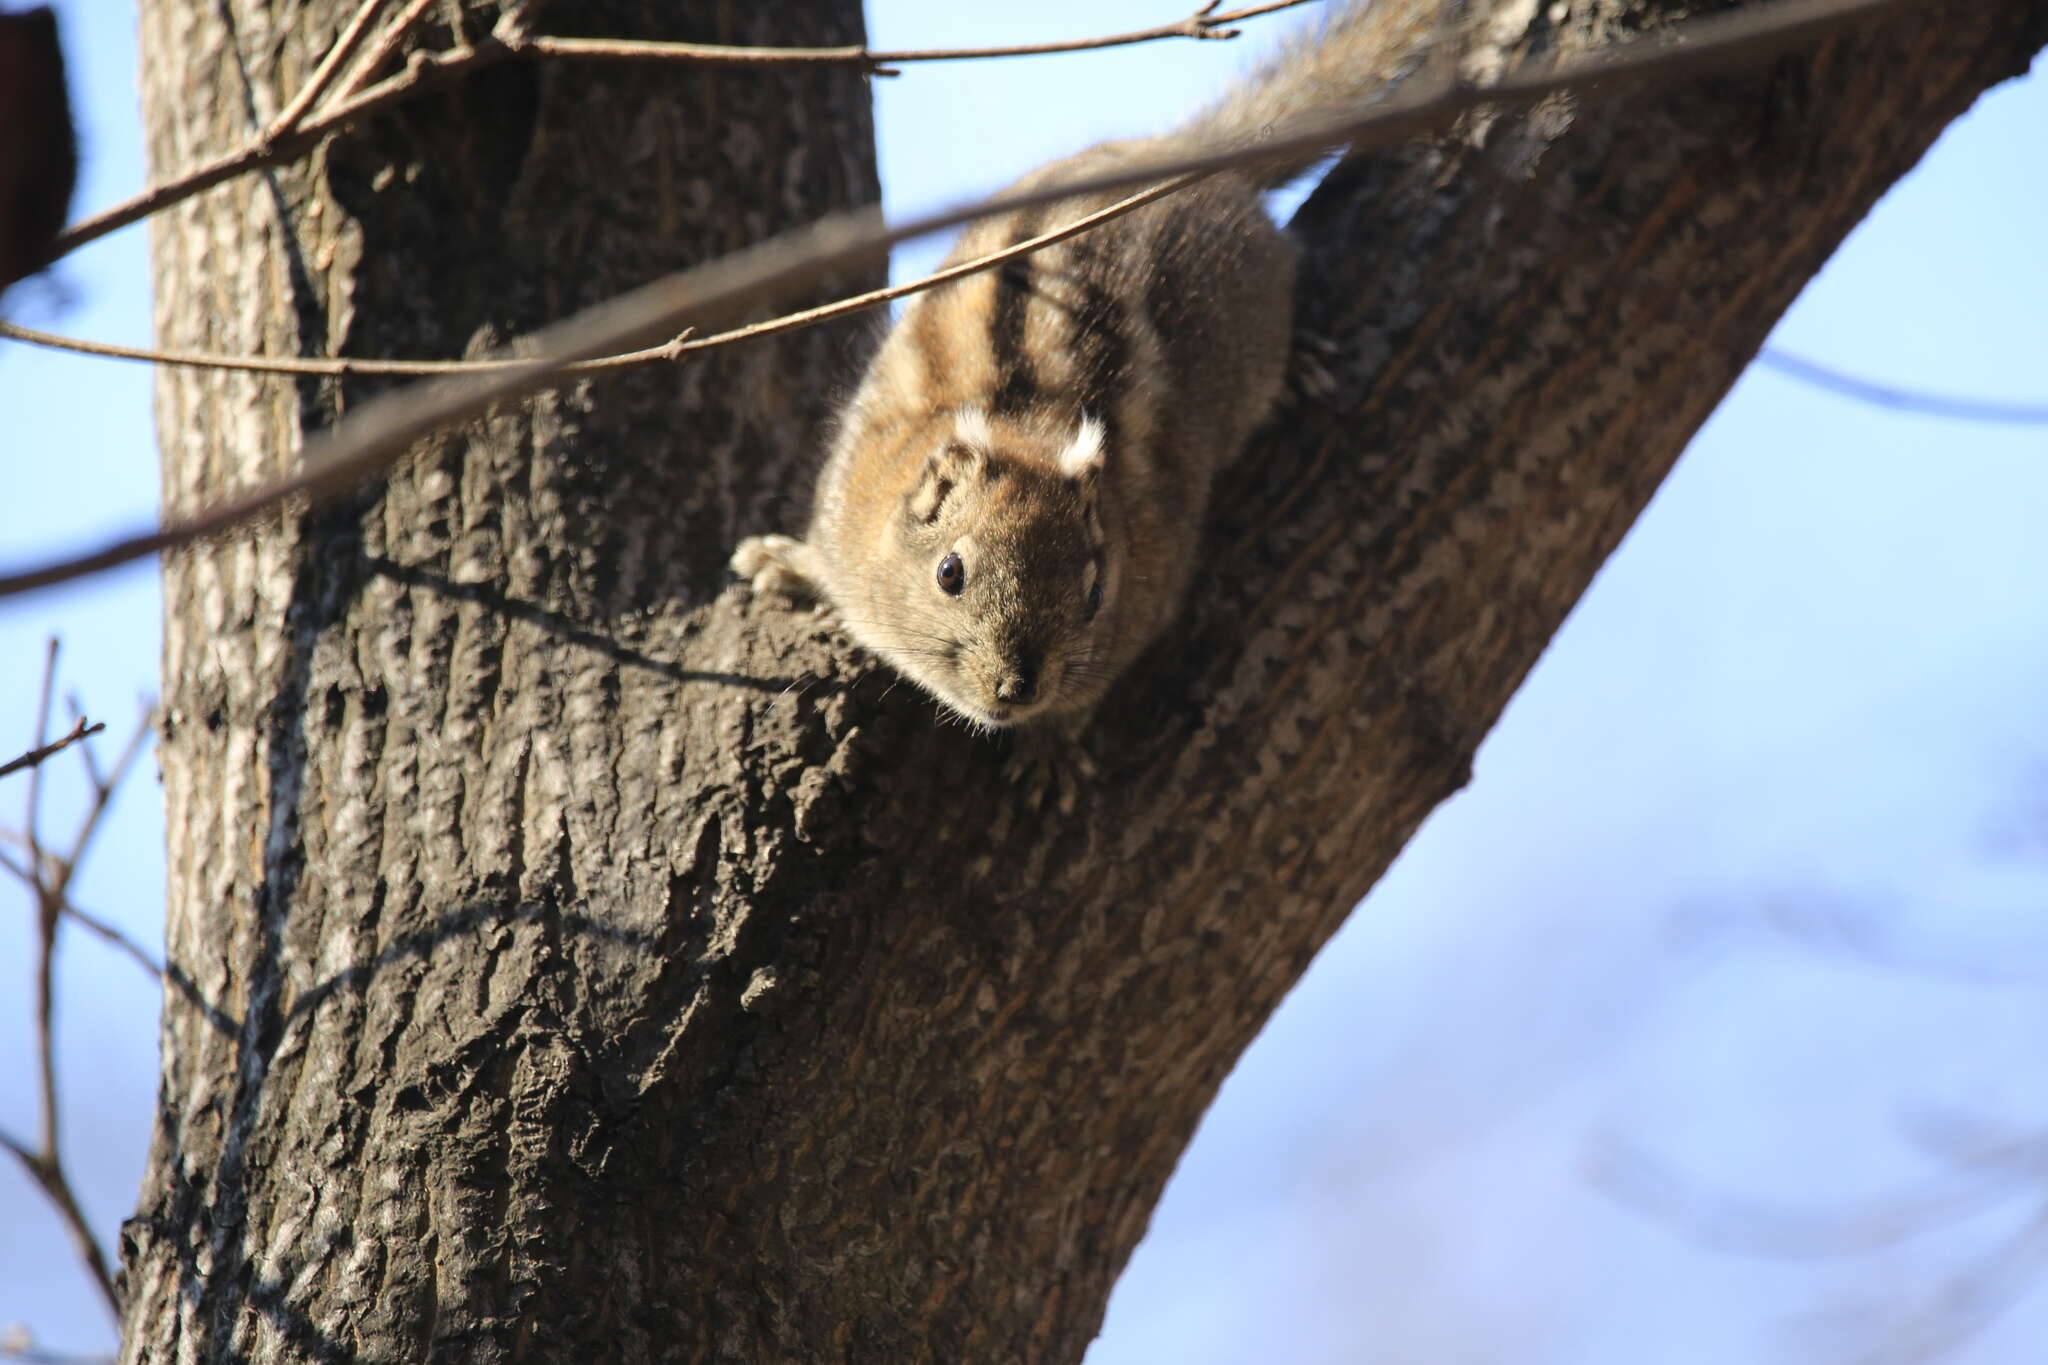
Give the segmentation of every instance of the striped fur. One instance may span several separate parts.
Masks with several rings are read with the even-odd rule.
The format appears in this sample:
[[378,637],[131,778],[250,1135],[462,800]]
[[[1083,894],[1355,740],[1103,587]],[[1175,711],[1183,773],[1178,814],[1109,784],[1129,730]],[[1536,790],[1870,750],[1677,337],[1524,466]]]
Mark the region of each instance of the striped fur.
[[[817,488],[807,538],[752,537],[736,550],[732,566],[758,589],[822,597],[854,638],[971,722],[992,727],[1086,712],[1175,615],[1194,564],[1212,480],[1269,412],[1281,386],[1290,341],[1294,248],[1261,209],[1259,192],[1303,168],[1297,159],[1222,174],[1028,256],[917,296],[885,339],[844,415]],[[1456,0],[1380,0],[1341,8],[1328,25],[1174,135],[1097,147],[1033,172],[1019,189],[1079,178],[1182,151],[1269,137],[1277,124],[1313,121],[1378,90],[1424,48],[1436,15],[1456,9]],[[987,255],[1098,210],[1121,195],[1088,195],[979,222],[964,232],[948,263]]]

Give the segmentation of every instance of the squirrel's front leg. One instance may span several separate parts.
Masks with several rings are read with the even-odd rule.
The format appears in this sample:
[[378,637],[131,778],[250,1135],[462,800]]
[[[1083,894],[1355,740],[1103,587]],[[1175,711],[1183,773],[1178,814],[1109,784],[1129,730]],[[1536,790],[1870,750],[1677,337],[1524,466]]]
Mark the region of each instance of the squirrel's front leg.
[[1090,710],[1039,719],[1011,731],[1011,749],[1003,768],[1004,779],[1021,793],[1027,806],[1035,811],[1071,815],[1082,792],[1099,773],[1083,738],[1093,716]]
[[789,599],[825,601],[823,564],[816,550],[808,543],[786,535],[770,534],[749,537],[741,541],[730,558],[729,565],[733,572],[748,581],[756,594],[773,593]]

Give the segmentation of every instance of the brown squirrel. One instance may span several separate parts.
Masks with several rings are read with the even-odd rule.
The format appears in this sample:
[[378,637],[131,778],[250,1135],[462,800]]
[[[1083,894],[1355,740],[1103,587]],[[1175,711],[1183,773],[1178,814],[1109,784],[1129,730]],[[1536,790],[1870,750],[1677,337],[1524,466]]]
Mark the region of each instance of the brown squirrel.
[[[1074,237],[916,297],[890,331],[845,410],[815,490],[807,538],[752,536],[737,546],[730,565],[756,589],[827,602],[853,638],[976,726],[1000,727],[1054,717],[1076,723],[1176,614],[1195,560],[1213,479],[1274,407],[1289,364],[1296,248],[1261,208],[1260,194],[1297,176],[1317,158],[1312,152],[1256,161],[1215,175]],[[1165,137],[1102,144],[1034,171],[1014,188],[1028,190],[1195,152],[1253,143],[1360,103],[1426,47],[1440,4],[1349,4],[1202,115]],[[1076,220],[1123,197],[1118,190],[986,218],[965,231],[946,263],[975,259]]]

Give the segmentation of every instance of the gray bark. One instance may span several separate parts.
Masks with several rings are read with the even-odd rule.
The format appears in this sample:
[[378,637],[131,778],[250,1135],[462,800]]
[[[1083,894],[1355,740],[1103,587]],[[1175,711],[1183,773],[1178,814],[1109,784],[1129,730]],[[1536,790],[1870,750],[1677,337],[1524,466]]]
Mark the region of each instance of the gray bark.
[[[2048,40],[2045,0],[1981,0],[1967,21],[1925,6],[1769,68],[1539,113],[1341,168],[1304,211],[1303,322],[1339,348],[1336,397],[1292,407],[1225,485],[1187,617],[1114,693],[1088,739],[1100,772],[1071,816],[1032,816],[1000,781],[1003,756],[852,655],[827,627],[728,590],[721,563],[740,534],[798,526],[821,397],[853,374],[862,326],[820,331],[552,393],[437,439],[384,486],[168,561],[163,748],[171,855],[163,1087],[147,1184],[123,1244],[128,1360],[1075,1361],[1164,1181],[1221,1078],[1312,955],[1435,805],[1464,781],[1472,751],[1598,566],[1804,280],[1946,123]],[[847,72],[627,70],[507,66],[341,140],[310,163],[233,183],[158,220],[159,336],[171,347],[357,355],[454,355],[875,192],[866,92]],[[355,0],[144,0],[145,101],[158,175],[234,144],[281,105]],[[302,438],[375,388],[173,371],[158,395],[168,508],[288,467]],[[858,8],[836,0],[758,6],[611,0],[572,11],[588,31],[794,45],[858,41]],[[1573,51],[1686,6],[1595,0],[1495,39]]]

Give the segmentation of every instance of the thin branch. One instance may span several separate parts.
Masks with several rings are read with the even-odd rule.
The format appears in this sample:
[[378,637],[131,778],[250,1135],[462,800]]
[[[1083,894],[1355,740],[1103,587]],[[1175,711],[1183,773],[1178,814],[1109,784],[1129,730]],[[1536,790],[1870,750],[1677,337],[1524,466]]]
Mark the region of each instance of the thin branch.
[[[2037,1135],[2002,1145],[1997,1159],[1923,1189],[1833,1210],[1787,1208],[1702,1192],[1634,1146],[1610,1141],[1593,1154],[1591,1176],[1609,1196],[1667,1223],[1693,1242],[1716,1250],[1777,1257],[1829,1257],[1861,1254],[1896,1246],[2006,1202],[2039,1181],[2041,1141]],[[2018,1233],[1981,1259],[1972,1271],[1949,1278],[1928,1306],[1883,1324],[1878,1345],[1856,1358],[1865,1365],[1936,1359],[1984,1327],[2033,1283],[2048,1252],[2048,1208],[2037,1208]]]
[[[161,979],[165,969],[150,953],[111,922],[80,907],[67,898],[62,905],[62,913],[130,957],[147,971]],[[0,851],[0,868],[12,874],[33,892],[37,885],[36,875],[24,864],[19,862],[4,851]]]
[[1178,23],[1101,38],[1040,45],[877,54],[862,48],[777,49],[545,38],[527,34],[511,10],[488,41],[437,53],[414,53],[407,68],[378,84],[364,85],[391,56],[433,0],[413,0],[338,90],[338,98],[301,123],[285,128],[282,116],[249,144],[64,229],[51,246],[53,260],[92,241],[247,172],[288,161],[366,117],[469,72],[515,58],[584,57],[710,61],[731,65],[778,63],[929,61],[1086,50],[1178,36],[1227,37],[1235,34],[1219,26],[1301,4],[1308,0],[1283,0],[1213,15],[1208,6]]
[[62,906],[64,914],[118,950],[126,954],[143,969],[160,980],[164,977],[164,967],[155,957],[113,923],[84,909],[67,899]]
[[53,755],[89,736],[100,733],[105,728],[103,723],[89,723],[82,717],[78,717],[70,731],[58,739],[31,749],[16,757],[0,764],[0,776],[5,776],[25,768],[34,767]]
[[[77,354],[174,366],[299,376],[428,376],[512,369],[528,362],[517,360],[386,360],[343,357],[275,357],[161,350],[90,341],[44,332],[0,321],[0,337]],[[568,376],[601,373],[681,358],[690,329],[667,342],[636,351],[584,361],[561,371]]]
[[341,96],[346,97],[362,90],[393,55],[435,0],[414,0],[390,25],[370,52],[354,70],[340,88]]
[[721,332],[680,347],[685,353],[782,332],[797,330],[868,309],[967,276],[987,271],[1012,259],[1029,254],[1072,237],[1184,188],[1195,177],[1180,177],[1135,193],[1059,228],[1050,230],[1011,246],[931,273],[915,280],[851,296],[826,304]]
[[40,1149],[34,1152],[10,1137],[3,1144],[20,1160],[56,1210],[79,1249],[96,1284],[100,1286],[118,1323],[119,1308],[100,1248],[83,1217],[63,1167],[60,1144],[60,1115],[56,1076],[53,1018],[54,993],[53,971],[58,899],[40,874],[41,864],[33,817],[29,829],[32,864],[39,870],[33,886],[37,908],[37,943],[34,1010],[41,1125]]
[[[78,750],[81,760],[86,768],[89,779],[96,785],[102,778],[93,746],[87,745]],[[84,717],[84,710],[74,692],[66,697],[66,705],[75,723]]]
[[[47,741],[47,729],[59,649],[59,639],[53,635],[47,641],[45,663],[34,727],[32,749],[44,746]],[[25,806],[24,830],[32,867],[40,868],[42,857],[39,829],[41,778],[40,764],[31,768]]]
[[361,120],[457,78],[504,55],[501,44],[442,53],[417,53],[403,71],[329,106],[290,133],[267,142],[260,139],[66,228],[51,245],[52,261],[92,241],[247,172],[289,161]]
[[93,798],[74,838],[69,854],[60,865],[54,888],[60,899],[68,896],[70,880],[86,855],[113,797],[146,747],[146,743],[153,732],[154,707],[146,706],[111,770],[103,778],[93,777]]
[[0,1147],[13,1154],[56,1209],[118,1326],[121,1320],[120,1304],[106,1260],[78,1204],[62,1165],[32,1151],[12,1137],[0,1131]]
[[[1,1132],[0,1145],[13,1154],[51,1201],[118,1325],[121,1308],[107,1261],[75,1195],[62,1155],[61,1107],[56,1068],[54,963],[60,922],[68,906],[70,885],[116,790],[132,767],[149,732],[150,712],[146,713],[114,766],[103,775],[86,747],[81,750],[94,793],[66,856],[46,853],[40,829],[39,766],[32,767],[26,825],[20,838],[27,854],[26,866],[1,853],[0,863],[24,881],[31,890],[36,905],[37,941],[34,969],[34,1020],[40,1106],[40,1141],[36,1150]],[[49,643],[35,729],[39,748],[46,733],[58,655],[57,640]],[[147,959],[117,931],[70,907],[72,914]],[[73,731],[86,731],[82,716]]]
[[1856,1365],[1908,1365],[1912,1362],[1934,1361],[1953,1354],[1956,1348],[1980,1333],[2038,1283],[2040,1271],[2048,1256],[2048,1208],[2042,1208],[1977,1262],[1974,1269],[1948,1279],[1929,1307],[1909,1315],[1903,1323],[1884,1324],[1873,1347],[1856,1358]]
[[[47,884],[39,880],[37,891],[37,947],[34,1012],[41,1113],[41,1163],[45,1169],[45,1189],[59,1205],[60,1214],[68,1203],[75,1207],[66,1189],[62,1198],[55,1187],[66,1183],[50,1176],[60,1165],[61,1114],[56,1072],[54,1025],[54,961],[60,898],[52,894]],[[97,1244],[81,1227],[79,1234],[97,1255]]]
[[1906,1113],[1901,1123],[1906,1135],[1921,1149],[1967,1172],[1991,1172],[2048,1186],[2048,1129],[2016,1129],[1946,1109],[1916,1107]]
[[1052,54],[1095,50],[1146,43],[1179,37],[1201,40],[1226,40],[1235,38],[1239,31],[1229,26],[1238,22],[1298,6],[1309,0],[1282,0],[1216,13],[1217,0],[1213,0],[1177,22],[1100,38],[970,49],[884,51],[870,54],[872,60],[887,64]]
[[2048,404],[2034,404],[1959,397],[1880,384],[1776,348],[1767,348],[1758,354],[1755,362],[1793,379],[1842,396],[1884,408],[1962,420],[2021,425],[2048,424]]
[[[162,550],[220,533],[265,514],[298,496],[324,497],[390,465],[403,455],[405,447],[377,444],[353,452],[345,445],[338,456],[322,454],[323,447],[346,437],[331,433],[308,444],[300,472],[155,531],[122,541],[92,555],[0,579],[0,597],[95,572]],[[1153,186],[1074,222],[997,252],[902,285],[882,289],[694,341],[675,340],[660,350],[686,352],[812,325],[983,270],[1074,235],[1184,187],[1195,177],[1187,176]],[[500,396],[525,392],[538,385],[519,382],[535,371],[549,379],[576,372],[577,361],[559,365],[539,358],[500,360],[480,368],[479,384],[494,375],[506,376],[458,416],[479,412]],[[542,341],[567,327],[603,325],[602,309],[640,299],[651,290],[688,285],[699,273],[749,265],[760,247],[649,287],[590,311],[541,335]],[[806,231],[860,228],[865,215],[848,215],[819,223]],[[752,295],[743,286],[706,299],[705,308],[728,302],[735,308]],[[434,415],[418,435],[457,417]],[[818,269],[829,269],[843,258],[827,253]],[[423,410],[438,414],[445,410],[438,404]],[[390,438],[408,444],[413,435]],[[380,407],[374,402],[364,412],[375,413]],[[678,312],[687,305],[673,305],[667,311]]]
[[1790,1260],[1844,1257],[1895,1246],[2014,1199],[2021,1182],[2002,1172],[1957,1174],[1915,1189],[1872,1200],[1829,1208],[1804,1208],[1748,1199],[1702,1188],[1634,1144],[1610,1138],[1596,1146],[1588,1161],[1590,1181],[1612,1200],[1671,1227],[1692,1242],[1717,1251]]
[[697,43],[571,38],[527,34],[505,43],[519,57],[630,61],[663,61],[736,66],[769,65],[855,65],[875,75],[896,74],[888,68],[904,64],[1045,55],[1101,50],[1171,39],[1226,40],[1238,37],[1237,22],[1305,4],[1310,0],[1276,0],[1218,14],[1212,2],[1179,20],[1136,30],[1089,38],[968,48],[877,50],[861,45],[802,48],[753,47]]
[[334,78],[355,53],[386,0],[364,0],[361,5],[318,66],[295,97],[258,138],[259,144],[269,144],[293,131],[318,100],[323,97]]
[[[1687,22],[1677,33],[1628,42],[1599,57],[1561,67],[1540,62],[1489,87],[1489,98],[1473,100],[1471,88],[1447,79],[1431,87],[1453,98],[1439,112],[1399,98],[1385,104],[1390,134],[1431,128],[1434,113],[1453,116],[1484,104],[1519,105],[1603,79],[1724,65],[1789,46],[1877,10],[1920,0],[1786,0],[1782,4]],[[358,92],[354,81],[344,89],[349,96],[288,135],[267,143],[259,140],[66,228],[52,244],[51,259],[246,172],[288,160],[361,119],[468,72],[513,57],[517,45],[534,41],[514,22],[501,22],[497,35],[482,44],[439,53],[415,53],[403,72]],[[1316,136],[1262,144],[1261,154],[1328,146],[1368,131],[1370,121],[1333,124]],[[427,0],[416,0],[392,31],[408,26]],[[1180,162],[1159,173],[1164,175],[1194,168],[1193,162]],[[382,62],[387,44],[381,44],[370,61]],[[368,60],[358,71],[358,79],[374,68]],[[1136,177],[1115,182],[1122,185],[1137,183]]]
[[874,208],[833,215],[732,255],[656,281],[546,329],[531,339],[531,358],[494,373],[431,380],[369,402],[336,427],[307,443],[297,475],[229,497],[195,514],[71,558],[0,577],[0,597],[75,579],[234,528],[300,496],[323,498],[382,471],[427,433],[548,384],[568,365],[621,351],[673,331],[687,317],[706,327],[764,298],[809,284],[834,271],[879,261],[898,243],[991,215],[1182,176],[1199,177],[1235,166],[1349,143],[1356,149],[1384,146],[1441,127],[1480,107],[1522,107],[1563,92],[1739,65],[1912,0],[1788,0],[1784,4],[1709,17],[1569,63],[1538,60],[1482,88],[1442,71],[1420,74],[1376,102],[1372,112],[1301,126],[1251,146],[1185,156],[950,207],[890,227]]
[[[569,376],[612,370],[656,360],[679,360],[685,355],[782,332],[797,330],[861,311],[986,270],[1071,237],[1172,193],[1189,183],[1185,177],[1146,189],[1064,226],[988,254],[904,283],[855,295],[826,304],[692,340],[688,330],[662,346],[562,367],[558,374]],[[298,374],[439,374],[502,371],[530,363],[526,360],[431,361],[363,361],[344,358],[272,358],[161,351],[66,338],[0,321],[0,335],[50,348],[95,356],[228,370]]]

